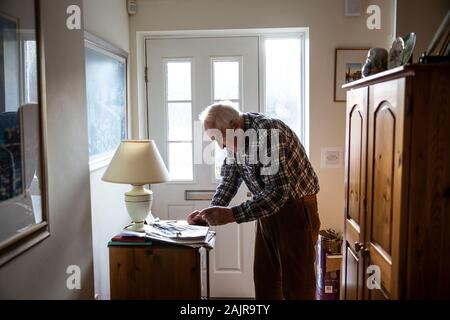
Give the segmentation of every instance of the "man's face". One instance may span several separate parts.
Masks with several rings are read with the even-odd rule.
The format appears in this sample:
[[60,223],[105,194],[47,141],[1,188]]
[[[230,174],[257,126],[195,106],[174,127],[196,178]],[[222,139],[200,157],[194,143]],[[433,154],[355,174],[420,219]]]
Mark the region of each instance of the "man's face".
[[226,131],[233,130],[234,132],[235,128],[230,127],[229,129],[225,130],[219,130],[213,127],[210,123],[206,122],[205,122],[204,126],[206,133],[208,136],[212,141],[216,141],[220,149],[222,149],[226,148],[234,152],[236,152],[237,148],[237,138],[235,137],[229,137],[229,139],[227,139]]

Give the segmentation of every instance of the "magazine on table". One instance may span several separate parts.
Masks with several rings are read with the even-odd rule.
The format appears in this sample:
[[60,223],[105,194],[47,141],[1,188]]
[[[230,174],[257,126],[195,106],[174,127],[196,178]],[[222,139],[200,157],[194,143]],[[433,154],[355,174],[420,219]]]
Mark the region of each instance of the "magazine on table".
[[209,226],[190,225],[184,220],[157,220],[152,222],[148,222],[144,225],[145,233],[142,233],[125,229],[121,233],[122,235],[137,236],[148,238],[153,240],[176,244],[189,245],[202,245],[209,244],[211,240],[215,235],[214,231],[210,230]]

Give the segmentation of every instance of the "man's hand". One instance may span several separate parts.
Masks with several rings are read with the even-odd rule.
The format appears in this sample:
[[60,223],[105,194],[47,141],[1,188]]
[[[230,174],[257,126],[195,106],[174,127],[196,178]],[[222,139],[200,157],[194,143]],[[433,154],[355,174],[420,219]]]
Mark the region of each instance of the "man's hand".
[[202,210],[200,213],[201,217],[211,226],[223,225],[228,223],[235,222],[235,219],[231,209],[227,207],[214,206]]
[[197,210],[193,212],[187,217],[187,220],[188,224],[202,225],[206,225],[207,223],[207,221],[203,219],[203,216],[199,214],[201,213],[201,212]]

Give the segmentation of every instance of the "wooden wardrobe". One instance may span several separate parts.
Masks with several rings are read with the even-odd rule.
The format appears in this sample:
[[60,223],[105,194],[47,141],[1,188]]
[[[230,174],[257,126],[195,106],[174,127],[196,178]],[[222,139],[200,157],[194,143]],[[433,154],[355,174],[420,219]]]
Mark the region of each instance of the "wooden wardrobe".
[[450,64],[410,65],[396,68],[347,84],[346,125],[345,193],[345,229],[344,233],[341,299],[421,299],[450,298]]

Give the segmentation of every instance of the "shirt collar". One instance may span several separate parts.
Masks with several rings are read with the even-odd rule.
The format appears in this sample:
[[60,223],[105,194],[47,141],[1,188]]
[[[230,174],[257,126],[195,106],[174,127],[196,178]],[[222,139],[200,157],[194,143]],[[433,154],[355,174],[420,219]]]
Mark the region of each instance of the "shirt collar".
[[[250,114],[248,113],[243,113],[244,123],[243,131],[245,132],[250,129],[251,129],[252,125],[252,118]],[[248,157],[249,146],[249,142],[248,139],[245,139],[244,146],[237,152],[236,156],[244,157]]]
[[244,132],[249,129],[251,128],[251,121],[252,123],[250,115],[247,113],[243,113],[244,123],[244,129],[243,127]]
[[[249,143],[248,139],[245,139],[244,147],[237,151],[237,153],[234,153],[234,156],[237,157],[241,157],[241,161],[243,156],[244,158],[248,157]],[[252,127],[252,124],[253,120],[250,114],[248,113],[243,113],[242,115],[244,119],[244,126],[243,128],[244,132]],[[232,153],[231,150],[229,155],[233,154]]]

